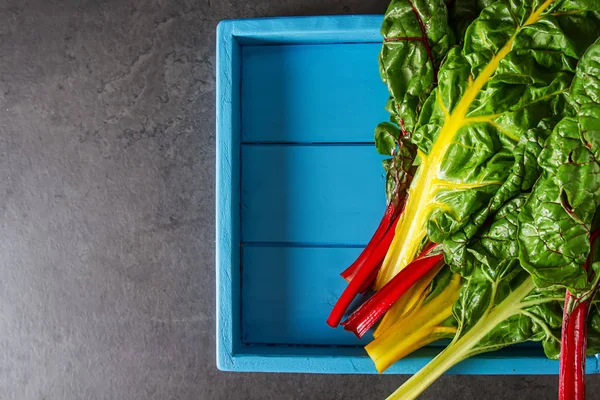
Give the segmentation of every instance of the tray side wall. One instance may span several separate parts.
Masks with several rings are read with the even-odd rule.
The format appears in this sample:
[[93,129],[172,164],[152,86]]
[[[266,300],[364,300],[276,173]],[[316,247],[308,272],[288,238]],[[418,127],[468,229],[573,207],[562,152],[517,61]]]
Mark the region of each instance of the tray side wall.
[[240,45],[232,34],[233,22],[220,23],[217,32],[217,58],[216,107],[217,111],[216,126],[216,291],[217,298],[216,325],[217,367],[222,370],[236,370],[234,356],[241,343],[240,336],[240,255],[239,244],[241,239],[240,228],[240,94],[239,88],[241,60]]

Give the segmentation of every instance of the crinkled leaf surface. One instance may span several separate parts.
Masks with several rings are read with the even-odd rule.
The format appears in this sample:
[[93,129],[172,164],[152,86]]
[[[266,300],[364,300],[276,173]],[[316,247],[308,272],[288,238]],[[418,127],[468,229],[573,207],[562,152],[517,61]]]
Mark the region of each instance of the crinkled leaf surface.
[[560,288],[551,288],[541,289],[536,287],[531,277],[520,265],[518,260],[517,231],[517,218],[521,208],[525,201],[525,196],[519,196],[506,203],[492,218],[492,222],[486,225],[469,246],[469,258],[476,266],[470,276],[465,279],[459,298],[454,304],[453,313],[458,325],[458,330],[452,342],[436,357],[411,378],[390,397],[399,399],[414,398],[450,367],[463,360],[474,355],[496,350],[510,345],[527,341],[541,341],[547,356],[551,358],[558,358],[560,353],[560,333],[562,321],[562,306],[565,296],[565,290]]
[[587,50],[586,55],[578,67],[575,79],[571,91],[572,99],[579,111],[577,115],[584,144],[592,151],[596,159],[600,159],[600,45],[594,45]]
[[405,132],[412,132],[423,102],[436,83],[437,70],[442,60],[455,40],[447,18],[447,8],[442,0],[393,0],[388,7],[381,30],[384,41],[379,59],[381,77],[388,87],[390,98],[387,107],[392,116],[392,121],[397,123]]
[[469,24],[478,16],[482,9],[490,5],[495,0],[453,0],[448,3],[449,21],[452,28],[458,41],[462,42],[466,30]]
[[[580,34],[563,30],[555,15],[563,11],[559,2],[524,2],[509,5],[504,2],[497,2],[484,9],[479,17],[468,27],[462,51],[456,48],[451,51],[440,73],[440,83],[425,104],[415,135],[415,142],[423,152],[432,158],[431,162],[437,169],[436,178],[458,185],[435,191],[433,202],[440,206],[432,206],[427,231],[432,240],[439,242],[455,232],[474,215],[488,205],[492,197],[509,176],[515,162],[515,154],[524,150],[515,150],[521,137],[542,123],[550,124],[569,107],[564,95],[571,83],[577,60],[581,54],[580,47],[585,48],[600,34],[600,30],[582,46]],[[582,26],[594,23],[581,17]]]
[[539,176],[539,170],[537,158],[547,137],[547,132],[551,131],[548,126],[554,125],[553,120],[548,121],[540,121],[539,126],[526,132],[520,139],[514,150],[515,161],[507,178],[491,199],[488,206],[484,208],[470,218],[466,225],[460,230],[444,241],[444,249],[446,261],[454,270],[464,276],[468,275],[472,272],[474,265],[468,262],[467,246],[472,238],[486,221],[490,215],[511,198],[531,188]]
[[595,43],[586,53],[579,63],[570,94],[571,101],[577,114],[563,119],[552,132],[539,156],[538,161],[544,172],[536,184],[519,218],[520,263],[535,277],[539,286],[564,285],[574,293],[588,290],[588,273],[583,267],[590,252],[590,233],[594,216],[600,204],[600,163],[598,159],[597,137],[600,133],[600,118],[593,115],[600,115],[600,104],[596,102],[600,93],[593,87],[600,77],[600,43]]
[[[472,328],[488,317],[494,308],[501,304],[522,285],[531,285],[531,279],[518,263],[517,225],[518,215],[526,199],[526,195],[520,195],[508,202],[492,217],[492,221],[475,236],[468,247],[468,262],[473,265],[472,273],[466,280],[459,299],[454,305],[454,313],[459,325],[460,335],[464,335]],[[513,305],[511,315],[490,330],[470,351],[470,355],[492,350],[528,340],[542,340],[548,356],[552,358],[558,357],[560,350],[560,332],[562,317],[562,301],[564,301],[564,290],[540,290],[532,286],[530,292],[522,294],[522,298]]]
[[[541,143],[534,131],[542,124],[551,125],[570,108],[566,96],[575,72],[577,62],[583,51],[600,33],[597,15],[586,9],[594,6],[561,1],[543,1],[495,2],[482,10],[480,16],[467,28],[463,46],[453,47],[448,53],[438,75],[439,83],[424,103],[411,140],[418,146],[420,165],[409,191],[409,197],[393,243],[378,277],[376,287],[380,287],[413,259],[424,236],[439,244],[477,217],[476,227],[486,218],[480,213],[489,207],[491,212],[516,190],[506,187],[507,193],[494,197],[524,160],[524,154],[536,154],[526,150],[529,141]],[[561,15],[569,15],[569,27],[561,26]],[[580,21],[580,31],[572,21]],[[525,177],[522,182],[515,186],[524,187]],[[522,149],[517,150],[522,139]]]

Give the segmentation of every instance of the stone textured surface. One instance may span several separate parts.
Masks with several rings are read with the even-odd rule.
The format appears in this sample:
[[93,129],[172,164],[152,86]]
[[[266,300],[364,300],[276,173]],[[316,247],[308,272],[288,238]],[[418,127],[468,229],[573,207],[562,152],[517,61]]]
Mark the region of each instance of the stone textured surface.
[[[214,366],[214,96],[215,26],[220,19],[241,17],[384,12],[386,0],[263,0],[259,1],[177,0],[1,0],[0,9],[0,399],[52,399],[303,399],[382,398],[407,378],[400,376],[338,376],[243,374],[221,373]],[[427,399],[555,399],[557,377],[447,377],[441,378],[422,398]],[[600,382],[595,377],[589,381],[590,399],[600,391]]]

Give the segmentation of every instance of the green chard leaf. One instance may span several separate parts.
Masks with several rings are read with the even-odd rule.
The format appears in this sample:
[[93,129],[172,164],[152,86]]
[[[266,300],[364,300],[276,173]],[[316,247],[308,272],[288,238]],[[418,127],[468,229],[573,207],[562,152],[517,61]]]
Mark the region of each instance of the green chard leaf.
[[596,159],[600,159],[600,45],[596,44],[587,50],[586,55],[578,67],[571,91],[571,99],[575,106],[579,111],[577,115],[578,121],[584,144],[592,151]]
[[[534,5],[534,2],[518,2],[516,7],[503,2],[496,2],[482,11],[479,17],[468,28],[462,50],[455,48],[451,50],[440,73],[440,84],[425,104],[414,138],[421,151],[427,155],[440,148],[433,156],[443,157],[437,177],[458,185],[437,192],[434,201],[441,206],[433,207],[427,229],[428,236],[434,241],[440,242],[458,230],[489,205],[494,196],[522,160],[515,159],[526,150],[522,147],[538,140],[539,132],[530,132],[543,124],[552,126],[557,116],[569,109],[565,94],[571,84],[577,60],[581,54],[577,43],[580,39],[577,35],[567,36],[553,14],[561,11],[560,4],[550,1]],[[506,199],[520,190],[514,188],[499,199]],[[548,61],[558,52],[560,56],[559,63]],[[553,39],[541,40],[540,36],[548,36]],[[592,39],[600,35],[599,30]]]
[[468,25],[479,15],[480,11],[493,1],[487,0],[456,0],[452,2],[419,0],[392,0],[385,15],[381,30],[384,41],[379,59],[381,77],[388,86],[390,97],[386,107],[391,116],[392,121],[401,127],[405,134],[411,133],[417,120],[423,103],[437,83],[437,72],[451,47],[461,41]]
[[[518,253],[518,243],[513,239],[516,235],[517,215],[514,211],[516,207],[520,209],[525,202],[526,196],[521,194],[505,205],[486,222],[492,226],[485,229],[478,227],[476,232],[468,239],[445,242],[444,249],[446,260],[455,261],[450,265],[463,276],[469,276],[478,267],[491,267],[495,264],[511,263]],[[453,237],[459,238],[458,234]]]
[[600,133],[600,103],[596,103],[600,87],[594,88],[594,82],[600,81],[600,42],[590,47],[579,63],[570,93],[570,100],[577,115],[565,117],[553,130],[538,158],[539,165],[543,168],[543,173],[533,188],[530,196],[519,218],[520,259],[522,264],[534,277],[539,286],[565,285],[574,294],[589,289],[588,272],[583,268],[590,251],[590,235],[594,216],[600,205],[600,162],[598,155],[597,137]]
[[[467,280],[460,297],[454,308],[454,314],[458,321],[461,334],[469,330],[489,313],[491,309],[502,303],[515,289],[522,285],[532,285],[532,280],[519,264],[518,259],[519,250],[517,240],[518,215],[526,200],[526,195],[522,194],[507,202],[493,217],[493,221],[476,236],[468,249],[470,263],[474,265],[473,272]],[[531,291],[525,294],[517,306],[520,311],[495,327],[474,346],[469,356],[493,350],[529,340],[542,340],[548,358],[558,358],[560,351],[560,333],[562,318],[562,304],[564,300],[564,290],[542,290],[532,287]],[[525,306],[532,300],[531,307]]]
[[388,87],[390,98],[386,107],[390,113],[392,122],[398,124],[405,135],[412,131],[423,102],[436,83],[437,77],[437,70],[449,49],[455,42],[454,35],[447,21],[447,8],[442,0],[392,0],[384,17],[381,32],[384,41],[379,59],[381,77]]
[[380,154],[389,156],[394,154],[398,145],[401,135],[398,127],[390,122],[383,122],[378,124],[375,130],[374,136],[376,149]]
[[556,359],[560,353],[560,336],[562,320],[562,306],[565,296],[565,290],[561,288],[538,289],[532,278],[520,265],[518,259],[517,230],[518,215],[526,199],[526,195],[520,195],[509,201],[494,215],[492,219],[470,243],[468,251],[468,261],[476,266],[470,276],[464,280],[458,300],[454,303],[453,314],[457,324],[457,331],[452,342],[436,357],[412,377],[389,398],[394,399],[414,399],[436,379],[454,365],[465,359],[475,355],[496,350],[510,345],[527,341],[541,341],[547,356]]
[[539,167],[537,163],[537,158],[547,137],[546,133],[550,131],[547,125],[554,125],[553,121],[542,120],[537,128],[528,130],[520,139],[514,150],[515,162],[507,178],[491,199],[488,206],[472,216],[463,228],[444,241],[444,250],[446,261],[454,271],[464,276],[468,276],[473,270],[473,263],[468,263],[467,248],[471,239],[487,220],[489,216],[507,201],[518,194],[530,189],[539,176]]
[[490,5],[495,0],[453,0],[448,2],[449,20],[452,28],[458,40],[462,41],[466,30],[469,24],[478,16],[482,9]]
[[[375,287],[380,288],[400,270],[413,260],[424,238],[442,244],[448,239],[459,244],[454,256],[446,258],[458,271],[464,264],[464,245],[485,220],[508,199],[531,185],[540,172],[535,159],[547,134],[562,117],[573,114],[568,95],[578,61],[586,47],[600,36],[600,18],[592,9],[598,5],[555,0],[513,2],[497,1],[487,6],[466,30],[464,44],[450,49],[439,71],[438,83],[424,103],[412,136],[412,142],[418,146],[419,166],[409,190],[408,200],[398,225],[396,235],[380,271]],[[463,229],[461,237],[451,237]]]

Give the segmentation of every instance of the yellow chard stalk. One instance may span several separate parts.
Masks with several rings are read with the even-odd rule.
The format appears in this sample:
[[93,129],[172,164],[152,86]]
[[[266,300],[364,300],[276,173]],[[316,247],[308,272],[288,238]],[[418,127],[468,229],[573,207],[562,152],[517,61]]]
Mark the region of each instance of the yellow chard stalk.
[[442,287],[437,289],[431,287],[420,297],[415,305],[409,311],[387,330],[378,336],[375,340],[365,347],[367,352],[374,362],[377,370],[381,373],[398,360],[418,349],[441,338],[452,338],[456,332],[456,327],[445,323],[452,315],[452,305],[458,298],[461,285],[461,277],[457,274],[451,274],[447,266],[437,279]]

